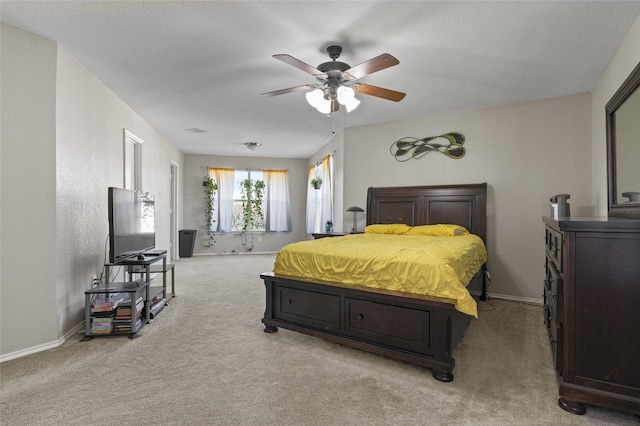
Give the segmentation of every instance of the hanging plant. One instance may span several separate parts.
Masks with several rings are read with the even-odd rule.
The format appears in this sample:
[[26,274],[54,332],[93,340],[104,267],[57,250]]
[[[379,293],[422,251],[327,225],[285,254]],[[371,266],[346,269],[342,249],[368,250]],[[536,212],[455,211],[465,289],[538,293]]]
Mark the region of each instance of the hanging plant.
[[321,177],[317,176],[310,181],[310,185],[315,189],[320,189],[321,187],[322,182],[323,182]]
[[242,207],[242,227],[241,234],[242,244],[246,251],[251,251],[254,247],[253,235],[252,234],[250,242],[247,237],[247,231],[263,227],[264,223],[263,204],[264,190],[265,186],[264,181],[260,180],[254,182],[250,179],[244,179],[240,184]]
[[265,185],[264,181],[258,179],[254,186],[254,207],[255,217],[256,221],[255,224],[257,228],[264,228],[264,214],[263,201]]
[[205,197],[205,228],[208,239],[208,241],[204,246],[210,248],[215,244],[215,233],[212,231],[213,225],[216,221],[214,218],[215,208],[215,196],[218,189],[218,186],[214,180],[210,178],[205,178],[203,184],[205,187],[204,191]]

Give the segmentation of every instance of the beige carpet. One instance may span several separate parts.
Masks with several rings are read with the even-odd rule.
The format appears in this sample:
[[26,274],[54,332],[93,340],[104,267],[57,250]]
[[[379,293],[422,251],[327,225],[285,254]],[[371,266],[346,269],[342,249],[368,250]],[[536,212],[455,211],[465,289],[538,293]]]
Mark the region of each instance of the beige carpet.
[[264,288],[258,273],[272,269],[274,255],[197,256],[176,262],[177,296],[152,324],[142,328],[140,337],[131,341],[125,337],[97,338],[84,343],[80,334],[58,348],[0,364],[1,384],[1,425],[584,425],[639,424],[634,416],[590,406],[585,416],[570,415],[556,406],[557,390],[540,307],[496,300],[480,304],[480,319],[473,322],[456,351],[455,380],[451,383],[437,382],[426,369],[331,343],[283,329],[273,334],[263,333]]

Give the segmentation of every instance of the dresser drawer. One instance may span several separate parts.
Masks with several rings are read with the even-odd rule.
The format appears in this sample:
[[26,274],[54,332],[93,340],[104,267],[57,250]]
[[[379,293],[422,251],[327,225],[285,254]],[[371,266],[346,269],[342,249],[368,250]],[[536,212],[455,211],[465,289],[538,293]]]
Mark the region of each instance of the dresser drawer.
[[563,234],[547,226],[545,233],[545,241],[547,257],[552,261],[559,272],[562,272],[563,248]]
[[340,329],[340,297],[335,295],[316,292],[283,286],[276,287],[276,299],[274,316],[278,319],[292,321],[304,324],[308,326],[325,330]]
[[551,312],[552,306],[550,302],[550,295],[547,290],[544,293],[544,308],[543,312],[544,316],[544,323],[547,328],[547,330],[550,334],[550,328],[555,325],[555,317],[552,318]]
[[545,291],[544,319],[546,324],[549,337],[553,361],[557,372],[562,374],[562,356],[563,344],[562,340],[563,336],[563,327],[562,323],[558,321],[557,315],[558,311],[554,298],[547,292]]
[[547,263],[547,277],[546,286],[548,286],[549,297],[554,306],[559,306],[561,309],[554,309],[553,315],[557,322],[561,324],[564,320],[563,315],[563,279],[552,261]]
[[345,298],[345,332],[355,337],[362,337],[384,345],[389,345],[418,352],[429,355],[432,351],[430,340],[430,312],[421,310],[375,302]]

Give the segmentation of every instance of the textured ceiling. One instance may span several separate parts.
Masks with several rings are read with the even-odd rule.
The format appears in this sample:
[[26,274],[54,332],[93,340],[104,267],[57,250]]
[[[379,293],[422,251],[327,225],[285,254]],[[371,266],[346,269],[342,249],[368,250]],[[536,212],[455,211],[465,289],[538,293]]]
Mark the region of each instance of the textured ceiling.
[[[0,2],[1,21],[58,42],[162,134],[186,153],[307,158],[343,128],[421,116],[434,113],[517,102],[591,91],[640,12],[640,1],[425,2],[415,1],[259,1],[113,1],[4,1]],[[407,93],[405,99],[397,103],[357,93],[362,104],[348,115],[343,109],[328,118],[307,105],[303,91],[275,97],[261,97],[261,93],[315,82],[315,78],[270,56],[285,52],[313,66],[329,60],[325,48],[332,43],[344,46],[340,60],[354,66],[384,52],[394,55],[401,64],[362,78],[361,82]],[[254,141],[263,145],[252,153],[243,144]],[[184,131],[193,128],[207,130],[203,134]]]

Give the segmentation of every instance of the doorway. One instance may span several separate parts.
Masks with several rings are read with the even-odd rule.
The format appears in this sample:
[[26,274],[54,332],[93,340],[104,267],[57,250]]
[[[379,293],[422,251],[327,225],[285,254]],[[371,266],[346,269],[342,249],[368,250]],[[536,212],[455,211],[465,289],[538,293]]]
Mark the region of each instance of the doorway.
[[174,260],[178,258],[178,240],[177,236],[178,232],[178,164],[170,161],[170,244],[169,257]]

